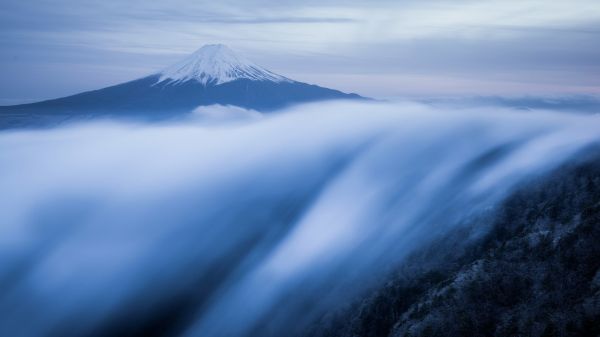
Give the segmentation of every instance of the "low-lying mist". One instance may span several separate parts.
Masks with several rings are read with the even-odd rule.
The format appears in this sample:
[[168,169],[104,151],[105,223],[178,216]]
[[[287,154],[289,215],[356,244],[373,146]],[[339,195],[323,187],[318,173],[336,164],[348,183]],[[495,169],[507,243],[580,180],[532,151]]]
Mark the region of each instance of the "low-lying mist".
[[204,117],[168,124],[129,124],[106,121],[33,131],[3,131],[0,136],[0,336],[40,336],[123,335],[119,332],[192,336],[291,335],[300,331],[318,316],[350,300],[375,283],[413,251],[475,217],[493,209],[515,186],[534,176],[544,174],[600,140],[598,115],[571,115],[539,111],[521,112],[495,108],[443,109],[408,103],[359,103],[337,102],[301,106],[261,118],[254,112],[232,111],[222,120],[219,108],[200,113]]

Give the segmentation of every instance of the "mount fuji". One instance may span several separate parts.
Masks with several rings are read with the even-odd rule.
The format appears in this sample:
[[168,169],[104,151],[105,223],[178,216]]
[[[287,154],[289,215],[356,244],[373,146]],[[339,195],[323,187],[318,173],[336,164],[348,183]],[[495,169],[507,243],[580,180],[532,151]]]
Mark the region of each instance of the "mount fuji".
[[198,107],[216,104],[231,105],[263,112],[268,112],[299,103],[336,99],[366,99],[356,94],[348,94],[340,91],[296,81],[274,73],[256,64],[221,44],[214,44],[204,46],[182,60],[158,72],[142,78],[117,85],[66,97],[27,104],[0,107],[0,128],[4,128],[55,125],[64,121],[102,117],[121,118],[140,118],[152,120],[160,120],[184,115]]

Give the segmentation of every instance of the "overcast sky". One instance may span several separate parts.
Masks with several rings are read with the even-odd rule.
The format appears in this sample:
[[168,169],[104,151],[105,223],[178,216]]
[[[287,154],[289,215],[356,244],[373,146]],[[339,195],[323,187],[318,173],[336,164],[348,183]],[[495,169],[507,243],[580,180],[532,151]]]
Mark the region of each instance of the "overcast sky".
[[375,97],[462,95],[554,95],[586,93],[600,93],[600,0],[464,0],[352,1],[344,0],[294,1],[290,0],[188,1],[107,0],[99,1],[64,0],[1,0],[0,5],[0,103],[7,104],[62,96],[119,83],[156,72],[207,43],[223,43],[268,69],[294,79]]

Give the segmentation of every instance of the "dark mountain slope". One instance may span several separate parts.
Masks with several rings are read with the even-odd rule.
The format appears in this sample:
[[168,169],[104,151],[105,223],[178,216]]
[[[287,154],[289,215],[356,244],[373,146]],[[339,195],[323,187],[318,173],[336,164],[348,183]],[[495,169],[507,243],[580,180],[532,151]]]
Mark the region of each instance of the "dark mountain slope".
[[145,78],[98,90],[83,93],[63,98],[28,104],[0,108],[0,128],[24,125],[35,126],[82,118],[107,117],[156,119],[175,118],[190,112],[196,107],[215,104],[232,105],[264,112],[268,112],[295,104],[314,101],[337,99],[360,99],[360,96],[298,82],[277,83],[266,81],[256,81],[241,79],[214,86],[205,86],[198,82],[193,81],[172,85],[162,82],[157,84],[158,76],[150,76]]
[[472,227],[492,225],[492,230],[482,239],[465,245],[461,241],[470,236],[468,227],[455,233],[413,256],[411,260],[396,270],[384,286],[340,312],[332,313],[323,318],[308,335],[327,336],[584,336],[600,336],[600,214],[600,156],[596,150],[596,155],[564,168],[519,190],[492,216],[480,219]]

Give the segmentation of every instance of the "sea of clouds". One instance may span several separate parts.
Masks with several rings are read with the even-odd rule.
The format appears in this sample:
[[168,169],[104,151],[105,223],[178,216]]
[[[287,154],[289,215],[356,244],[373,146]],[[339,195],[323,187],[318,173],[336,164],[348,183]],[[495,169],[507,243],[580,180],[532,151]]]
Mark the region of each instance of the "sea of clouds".
[[6,130],[0,134],[0,336],[80,335],[103,331],[114,322],[126,325],[145,321],[185,299],[185,315],[173,330],[185,336],[243,336],[258,331],[265,335],[281,336],[306,327],[315,317],[352,299],[414,250],[502,201],[515,186],[561,165],[600,140],[600,116],[537,111],[517,111],[493,107],[452,109],[411,103],[371,103],[331,102],[299,106],[269,115],[233,107],[198,108],[187,120],[167,123],[141,124],[108,121],[73,124],[45,130]]

